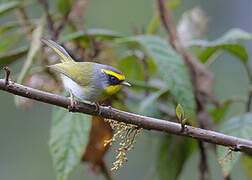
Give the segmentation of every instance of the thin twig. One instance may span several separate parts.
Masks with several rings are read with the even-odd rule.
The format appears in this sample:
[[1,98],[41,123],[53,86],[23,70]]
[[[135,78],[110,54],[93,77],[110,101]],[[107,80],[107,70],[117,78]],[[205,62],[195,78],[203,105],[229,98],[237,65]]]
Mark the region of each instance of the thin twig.
[[[87,114],[94,115],[109,119],[113,119],[117,121],[135,125],[148,130],[152,130],[161,131],[182,136],[185,136],[200,140],[202,141],[224,146],[233,147],[235,151],[240,151],[252,155],[252,141],[240,138],[230,136],[216,132],[190,126],[186,126],[186,131],[181,132],[181,126],[180,124],[164,120],[143,116],[119,110],[111,107],[101,106],[99,112],[94,105],[81,102],[77,102],[75,108],[75,112],[78,112]],[[49,104],[55,105],[60,107],[67,108],[70,104],[69,98],[64,97],[54,94],[45,92],[15,83],[13,83],[7,86],[5,84],[5,79],[0,79],[0,89],[7,92],[32,99]]]
[[54,31],[55,33],[54,23],[49,12],[49,8],[48,1],[46,0],[38,0],[43,6],[46,16],[47,20],[48,27],[51,32],[51,39],[54,40],[55,40],[55,38]]
[[65,15],[63,19],[62,19],[60,24],[58,26],[54,31],[54,34],[53,35],[55,40],[58,39],[60,33],[68,23],[69,21],[69,14],[68,14],[66,15]]

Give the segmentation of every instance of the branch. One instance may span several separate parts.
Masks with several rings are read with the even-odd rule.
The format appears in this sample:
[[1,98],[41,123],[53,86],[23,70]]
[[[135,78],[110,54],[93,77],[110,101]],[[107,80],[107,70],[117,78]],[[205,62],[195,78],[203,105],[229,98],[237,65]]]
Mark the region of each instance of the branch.
[[[252,155],[252,141],[240,138],[230,136],[226,135],[216,132],[193,127],[187,125],[183,133],[181,130],[181,125],[177,123],[171,122],[164,120],[148,117],[127,112],[123,111],[111,107],[101,106],[98,111],[95,105],[94,105],[81,102],[77,102],[75,107],[74,112],[78,112],[93,115],[100,116],[104,118],[113,119],[117,121],[124,122],[129,124],[133,124],[148,130],[153,130],[165,132],[182,136],[185,136],[211,143],[225,146],[229,147],[233,147],[234,151],[240,151]],[[70,104],[70,99],[65,97],[60,96],[55,94],[45,92],[38,90],[25,86],[12,82],[6,83],[5,79],[0,79],[0,90],[1,90],[17,95],[32,99],[49,104],[50,104],[65,108],[67,109]]]

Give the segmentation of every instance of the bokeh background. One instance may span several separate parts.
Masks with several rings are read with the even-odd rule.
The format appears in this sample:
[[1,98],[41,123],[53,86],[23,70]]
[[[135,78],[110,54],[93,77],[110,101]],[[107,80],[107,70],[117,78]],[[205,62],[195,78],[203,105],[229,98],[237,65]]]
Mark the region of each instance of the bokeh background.
[[[0,91],[0,179],[3,180],[55,180],[55,176],[48,147],[49,132],[51,117],[51,106],[36,102],[31,109],[19,109],[14,106],[13,95]],[[133,34],[130,27],[132,23],[139,28],[148,25],[153,13],[153,0],[92,0],[85,12],[85,20],[88,28],[104,28],[111,29],[126,34]],[[180,6],[174,9],[174,16],[177,21],[183,12],[196,6],[200,6],[206,13],[210,20],[207,29],[206,38],[212,40],[217,38],[231,28],[237,27],[252,33],[252,25],[251,21],[252,13],[252,0],[246,0],[239,1],[235,0],[180,0]],[[135,147],[128,155],[129,162],[117,172],[113,174],[116,179],[126,180],[131,179],[158,179],[158,174],[155,169],[156,165],[157,143],[161,134],[154,132],[145,131],[138,138]],[[247,75],[242,64],[233,57],[227,53],[223,53],[212,66],[211,70],[216,75],[215,92],[222,101],[230,97],[242,97],[246,95],[248,84],[248,80]],[[196,151],[186,164],[182,174],[179,179],[198,179],[198,154]],[[104,179],[102,175],[93,175],[90,171],[88,166],[84,164],[78,167],[69,178],[73,180],[82,179]],[[211,175],[212,179],[221,179],[221,171],[214,154],[211,154],[209,159],[211,168]],[[231,174],[232,179],[247,179],[240,163],[237,163]],[[235,102],[232,106],[227,117],[244,113],[244,104]],[[114,158],[114,151],[112,147],[106,157],[106,162],[110,168]],[[29,14],[35,17],[39,17],[42,11],[41,7],[37,6],[29,11]],[[23,62],[17,62],[11,66],[12,74],[18,73]],[[0,25],[8,21],[13,20],[14,15],[11,13],[0,19]],[[245,45],[250,57],[252,57],[252,42],[248,41]],[[55,1],[50,1],[51,11],[55,8]],[[0,74],[3,77],[2,71]]]

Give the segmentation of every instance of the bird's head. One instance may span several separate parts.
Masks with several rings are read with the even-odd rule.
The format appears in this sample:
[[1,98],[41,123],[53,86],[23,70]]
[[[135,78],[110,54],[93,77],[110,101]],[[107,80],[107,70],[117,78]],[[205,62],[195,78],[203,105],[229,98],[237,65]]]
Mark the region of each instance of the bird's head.
[[125,77],[121,72],[114,68],[109,67],[107,68],[103,68],[102,67],[101,72],[105,74],[105,78],[107,82],[106,85],[105,89],[106,93],[110,95],[114,94],[120,89],[122,85],[125,86],[131,86],[125,79]]

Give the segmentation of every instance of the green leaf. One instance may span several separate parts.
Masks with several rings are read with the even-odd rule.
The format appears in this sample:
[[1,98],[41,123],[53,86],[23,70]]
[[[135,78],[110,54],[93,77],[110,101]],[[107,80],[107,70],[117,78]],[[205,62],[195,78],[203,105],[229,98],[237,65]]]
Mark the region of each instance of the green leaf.
[[157,101],[158,98],[169,91],[169,89],[165,88],[166,89],[162,89],[156,92],[151,93],[146,97],[145,98],[142,102],[141,100],[139,111],[140,109],[140,112],[142,112],[146,111],[147,108],[154,105],[152,104],[156,101]]
[[113,39],[118,38],[123,36],[123,35],[117,32],[111,30],[105,29],[88,29],[88,32],[87,30],[88,35],[94,36],[95,37],[99,37],[103,39]]
[[13,23],[7,23],[3,25],[2,26],[0,29],[0,36],[1,36],[6,32],[7,32],[12,29],[19,27],[20,27],[20,23],[16,22],[11,22]]
[[18,42],[19,41],[24,37],[23,33],[22,33],[14,32],[16,33],[9,34],[5,36],[0,38],[0,54],[8,51],[15,46]]
[[2,67],[7,65],[17,60],[22,57],[26,54],[27,54],[28,50],[28,48],[26,47],[21,47],[21,48],[14,50],[8,52],[0,55],[0,68],[2,68]]
[[7,2],[0,4],[0,16],[1,16],[12,10],[13,10],[18,7],[20,7],[21,3],[20,1],[9,1],[11,2]]
[[190,156],[194,150],[196,146],[197,145],[195,140],[187,138],[183,138],[174,136],[166,135],[162,140],[158,155],[158,163],[157,161],[158,166],[158,170],[160,177],[161,180],[177,180],[179,175],[183,168],[183,166],[186,161]]
[[244,41],[251,40],[252,38],[252,34],[245,31],[241,29],[235,28],[233,29],[232,29],[225,33],[222,37],[217,40],[221,42],[238,43]]
[[77,113],[73,113],[69,112],[65,109],[54,106],[52,114],[52,124],[49,145],[50,150],[53,160],[54,167],[56,171],[57,179],[60,180],[67,180],[68,176],[79,163],[81,158],[84,153],[89,141],[89,135],[91,127],[91,116],[85,114]]
[[[23,31],[23,30],[19,21],[8,21],[7,23],[3,23],[0,28],[0,35],[1,37],[4,33],[8,32],[13,29],[17,29],[17,31],[18,32]],[[33,19],[29,19],[29,23],[34,24],[38,24],[40,21],[40,19],[35,18]],[[20,28],[18,29],[16,28]]]
[[[224,122],[220,127],[220,131],[223,133],[228,135],[247,139],[252,140],[252,113],[244,113],[246,114],[240,116],[234,117],[229,120]],[[232,156],[227,154],[228,152],[228,147],[218,146],[217,149],[217,153],[219,160],[220,163],[222,167],[222,171],[224,176],[228,176],[230,173],[233,167],[240,158],[241,154],[240,152],[232,152]]]
[[194,95],[190,78],[187,68],[181,56],[178,55],[165,40],[160,38],[156,36],[144,35],[137,36],[119,39],[117,41],[118,43],[125,44],[129,46],[137,46],[141,48],[146,54],[154,60],[160,73],[164,78],[165,82],[166,82],[172,96],[177,104],[181,104],[184,108],[187,115],[193,119],[194,119],[195,115],[195,109],[196,107],[194,99]]
[[217,107],[211,110],[210,114],[212,115],[213,119],[215,124],[218,124],[220,121],[225,115],[227,111],[231,104],[231,101],[229,100],[227,101],[222,104],[221,105],[221,106],[217,108]]
[[241,45],[237,44],[239,42],[252,39],[252,34],[246,32],[240,29],[232,29],[226,33],[220,38],[213,41],[201,40],[196,40],[189,42],[188,46],[198,46],[204,48],[204,49],[199,56],[199,59],[204,63],[215,53],[220,50],[224,50],[236,56],[244,62],[248,61],[248,56],[245,48]]
[[72,8],[72,4],[71,0],[57,0],[57,8],[60,13],[65,16],[69,14]]
[[251,178],[252,180],[252,170],[251,172],[252,168],[252,157],[245,154],[243,154],[242,157],[242,162],[244,169],[247,174],[250,180]]
[[122,35],[117,32],[106,29],[88,29],[87,31],[87,35],[84,31],[79,31],[71,33],[66,35],[57,42],[60,43],[60,44],[65,42],[68,41],[80,38],[87,38],[87,36],[95,37],[96,38],[100,38],[102,40],[111,40],[113,39],[122,37]]
[[252,34],[251,34],[240,29],[232,29],[227,32],[221,37],[213,41],[201,40],[195,40],[190,42],[189,45],[192,46],[200,46],[204,47],[211,46],[211,47],[219,45],[228,44],[236,44],[243,41],[250,40],[252,39]]
[[159,14],[156,13],[152,18],[150,23],[147,28],[147,34],[151,34],[150,35],[155,33],[157,30],[160,24],[160,21]]
[[211,47],[210,45],[208,48],[206,48],[200,53],[199,58],[203,64],[204,63],[212,56],[212,55],[220,50],[224,50],[234,55],[243,61],[243,62],[247,62],[248,58],[248,55],[246,50],[242,45],[236,44],[227,44],[223,45],[220,45]]
[[176,108],[176,114],[179,120],[182,120],[185,116],[184,115],[184,111],[181,105],[179,103]]
[[181,3],[180,0],[172,0],[168,2],[168,8],[171,9],[178,7]]
[[127,78],[132,79],[139,81],[143,81],[144,79],[144,72],[142,63],[140,61],[136,55],[128,55],[130,56],[123,57],[123,58],[119,60],[119,66],[121,71],[125,74]]

